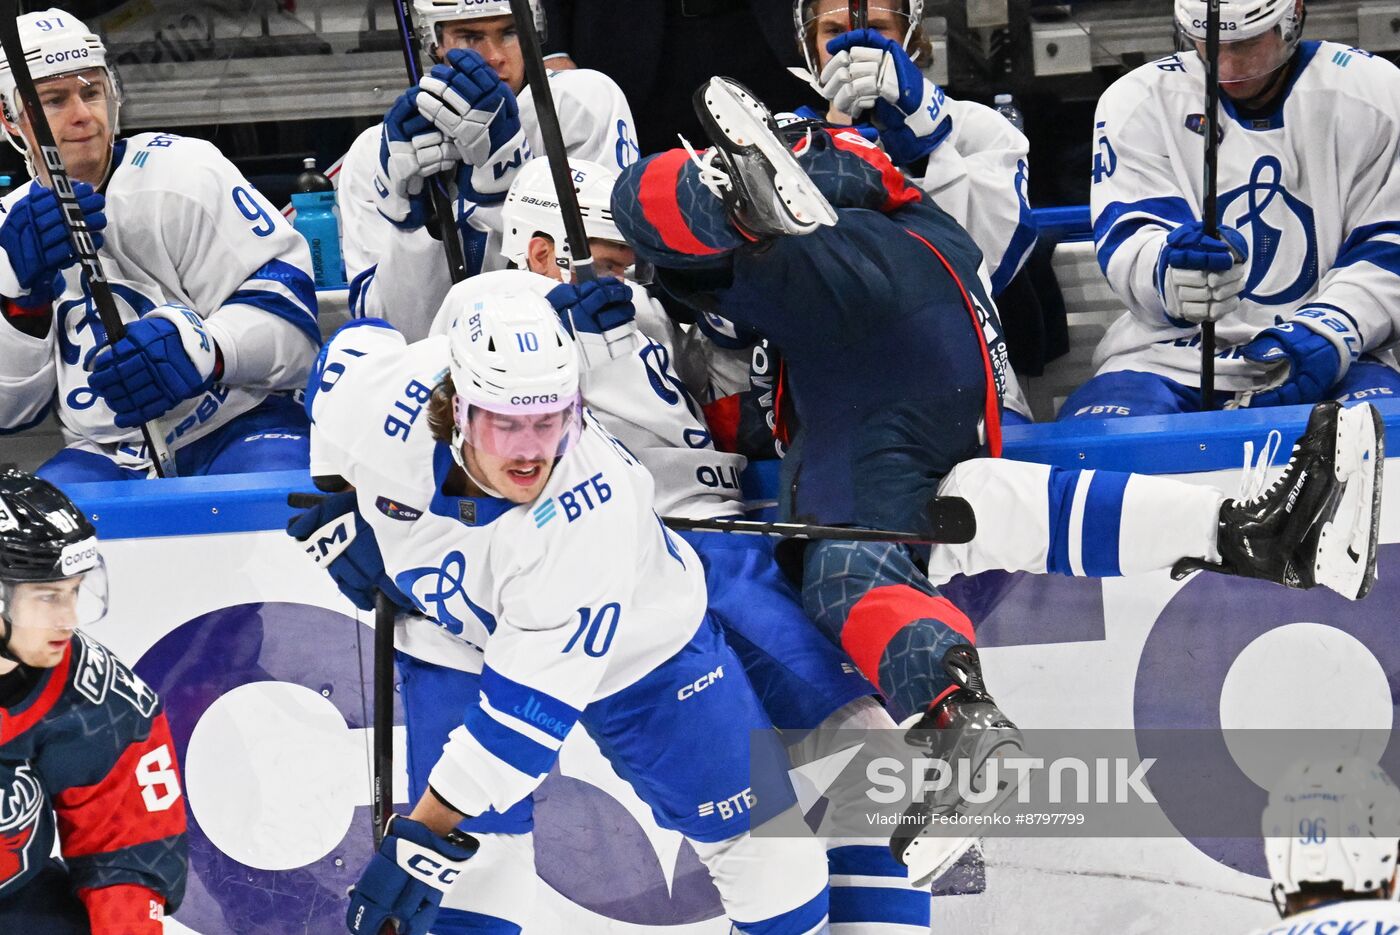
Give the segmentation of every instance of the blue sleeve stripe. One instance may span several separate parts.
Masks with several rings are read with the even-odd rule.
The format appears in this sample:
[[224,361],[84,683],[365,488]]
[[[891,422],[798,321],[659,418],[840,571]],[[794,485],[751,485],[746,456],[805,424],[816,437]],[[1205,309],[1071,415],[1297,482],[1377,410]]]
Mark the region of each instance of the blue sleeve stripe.
[[[776,935],[789,932],[806,932],[819,928],[827,919],[827,908],[829,900],[829,887],[823,887],[822,891],[802,905],[772,918],[750,922],[742,922],[731,919],[733,926],[744,935]],[[887,890],[880,890],[881,893],[891,892]]]
[[919,926],[926,930],[929,926],[931,914],[931,895],[927,890],[903,889],[883,887],[846,887],[837,885],[831,888],[829,920],[832,925],[843,923],[881,923]]
[[317,314],[318,309],[315,285],[314,281],[308,272],[283,260],[274,258],[252,273],[248,278],[249,282],[259,279],[275,282],[289,290],[314,318]]
[[525,775],[539,777],[548,773],[557,757],[557,752],[499,723],[475,704],[468,711],[464,720],[464,725],[469,734],[490,754]]
[[991,277],[992,292],[994,296],[1000,293],[1019,270],[1036,243],[1038,234],[1034,215],[1025,201],[1020,201],[1020,214],[1017,227],[1000,262]]
[[848,845],[831,848],[827,853],[830,875],[854,875],[902,878],[908,875],[907,869],[896,861],[888,846],[860,845]]
[[351,318],[366,318],[364,307],[364,297],[373,281],[377,271],[377,264],[369,267],[353,277],[349,285],[349,314]]
[[1357,248],[1366,242],[1382,236],[1393,236],[1400,237],[1400,221],[1384,221],[1358,227],[1351,232],[1338,250],[1337,261],[1334,265],[1343,265],[1342,260],[1351,251]]
[[322,344],[320,332],[315,316],[285,296],[274,292],[252,289],[244,289],[236,292],[225,301],[224,307],[231,305],[242,305],[256,308],[287,321],[308,337],[317,348]]
[[579,710],[540,690],[518,683],[486,665],[481,675],[481,690],[490,705],[499,712],[519,720],[562,741],[581,715]]
[[1047,557],[1047,572],[1065,575],[1073,575],[1069,557],[1069,529],[1075,489],[1081,472],[1052,467],[1047,483],[1049,547]]
[[1130,473],[1095,471],[1091,481],[1084,508],[1082,543],[1082,563],[1085,575],[1093,577],[1108,577],[1120,575],[1119,551],[1122,508],[1125,489]]
[[1169,228],[1194,220],[1193,210],[1182,197],[1151,198],[1128,203],[1112,202],[1094,219],[1094,237],[1098,261],[1105,275],[1112,256],[1124,242],[1147,225]]
[[1373,240],[1359,243],[1339,253],[1333,268],[1342,268],[1364,262],[1369,263],[1392,274],[1400,275],[1400,243],[1384,240]]

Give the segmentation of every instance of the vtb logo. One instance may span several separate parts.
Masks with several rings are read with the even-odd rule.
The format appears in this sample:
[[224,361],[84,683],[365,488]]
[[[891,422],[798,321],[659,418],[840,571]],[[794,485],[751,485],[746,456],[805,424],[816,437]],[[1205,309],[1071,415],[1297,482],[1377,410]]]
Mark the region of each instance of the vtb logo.
[[0,790],[0,892],[11,881],[25,873],[30,867],[30,848],[35,836],[44,799],[41,787],[26,764],[17,768],[8,786]]

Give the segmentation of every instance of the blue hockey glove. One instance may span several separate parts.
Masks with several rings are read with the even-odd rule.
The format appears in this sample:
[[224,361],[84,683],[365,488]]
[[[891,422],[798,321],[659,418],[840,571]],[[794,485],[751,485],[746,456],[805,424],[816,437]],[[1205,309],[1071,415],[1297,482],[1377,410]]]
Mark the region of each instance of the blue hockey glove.
[[695,326],[717,347],[728,350],[740,350],[752,347],[760,340],[758,335],[718,315],[702,311],[696,315]]
[[133,427],[157,418],[185,400],[201,394],[213,385],[220,369],[219,349],[201,317],[186,307],[172,304],[159,306],[128,326],[125,335],[113,345],[101,349],[93,360],[89,385],[115,413],[115,424],[120,427]]
[[419,89],[413,88],[401,95],[386,114],[382,125],[378,168],[374,182],[379,213],[403,230],[416,230],[424,225],[430,209],[424,189],[425,180],[436,173],[450,170],[456,164],[455,153],[438,129],[419,113],[416,104]]
[[426,935],[436,918],[442,899],[477,849],[477,842],[468,835],[459,835],[459,844],[439,837],[419,822],[395,814],[390,819],[385,837],[356,884],[349,890],[350,902],[346,919],[348,930],[356,935],[378,935],[391,922],[397,935]]
[[290,518],[286,533],[305,545],[306,553],[330,574],[340,592],[359,609],[370,612],[375,608],[375,591],[382,591],[403,609],[413,609],[412,601],[404,596],[387,574],[374,532],[356,510],[356,495],[353,490],[325,496],[293,494],[288,497],[289,505],[295,507],[311,506]]
[[[5,213],[0,228],[0,245],[8,261],[10,277],[0,270],[0,291],[6,298],[17,299],[32,296],[32,304],[51,302],[56,298],[55,278],[58,272],[76,260],[63,220],[58,198],[52,190],[36,184]],[[105,197],[85,182],[75,182],[73,187],[78,203],[91,232],[94,247],[100,249],[103,244],[101,232],[106,226]]]
[[630,286],[614,277],[604,277],[593,281],[561,284],[550,291],[547,297],[567,330],[576,337],[579,333],[602,335],[633,321],[636,315]]
[[1262,387],[1238,395],[1240,406],[1259,407],[1315,403],[1327,397],[1329,391],[1341,378],[1360,350],[1360,339],[1349,318],[1336,309],[1325,307],[1304,307],[1285,323],[1265,330],[1240,349],[1241,357],[1267,365],[1266,380]]
[[884,36],[872,28],[844,33],[828,42],[827,47],[833,56],[819,78],[820,92],[843,113],[856,116],[873,110],[873,118],[889,156],[898,165],[907,165],[931,154],[952,132],[952,118],[942,113],[945,96],[942,88],[927,80],[901,44]]
[[1217,321],[1237,310],[1247,273],[1248,245],[1238,230],[1228,227],[1219,227],[1219,237],[1206,237],[1202,222],[1190,221],[1177,227],[1169,233],[1159,253],[1156,279],[1157,287],[1167,309],[1168,320],[1180,327],[1191,327],[1206,321]]
[[420,82],[416,102],[419,113],[437,127],[453,145],[461,162],[474,168],[469,180],[470,189],[477,194],[504,197],[516,170],[530,155],[520,119],[516,97],[490,66],[475,51],[456,49],[448,51],[445,64],[436,65]]

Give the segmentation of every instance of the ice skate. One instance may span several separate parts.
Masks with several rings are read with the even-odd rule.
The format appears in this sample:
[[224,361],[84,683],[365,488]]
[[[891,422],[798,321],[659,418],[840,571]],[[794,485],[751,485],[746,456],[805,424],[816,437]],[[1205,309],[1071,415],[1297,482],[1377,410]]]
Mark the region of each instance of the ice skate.
[[760,239],[789,234],[808,234],[820,226],[834,226],[838,220],[835,210],[804,172],[779,135],[779,130],[768,109],[740,84],[722,77],[714,77],[694,93],[694,108],[714,147],[702,154],[694,154],[701,167],[701,181],[723,199],[733,221],[749,238]]
[[[950,648],[942,663],[959,688],[927,712],[906,733],[905,741],[956,767],[960,760],[973,765],[973,778],[964,785],[980,798],[988,779],[984,766],[991,757],[1018,756],[1023,749],[1022,733],[1001,711],[985,689],[976,648],[966,644]],[[935,816],[993,814],[1016,789],[1017,771],[996,770],[996,788],[982,803],[963,800],[954,781],[944,789],[930,792],[910,805],[890,842],[894,857],[908,867],[910,882],[922,887],[948,870],[977,839],[979,834],[948,834],[949,826],[931,824]]]
[[1272,581],[1300,589],[1323,585],[1354,601],[1364,597],[1375,583],[1384,455],[1384,425],[1378,412],[1369,403],[1346,408],[1334,401],[1317,404],[1281,475],[1263,493],[1225,501],[1220,512],[1218,539],[1219,563],[1184,558],[1173,567],[1173,577],[1180,578],[1198,569]]

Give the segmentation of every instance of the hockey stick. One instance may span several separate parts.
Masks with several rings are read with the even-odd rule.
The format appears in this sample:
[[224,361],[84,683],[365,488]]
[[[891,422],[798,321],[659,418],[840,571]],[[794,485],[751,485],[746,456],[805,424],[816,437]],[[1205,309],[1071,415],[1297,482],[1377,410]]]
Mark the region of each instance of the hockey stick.
[[375,594],[375,628],[373,650],[373,769],[372,812],[376,848],[381,843],[393,810],[393,778],[394,640],[397,607],[381,590]]
[[[1220,0],[1208,0],[1206,43],[1205,138],[1202,219],[1204,237],[1218,237],[1217,208],[1217,168],[1219,137],[1219,119],[1218,115],[1219,91]],[[1214,379],[1215,323],[1208,320],[1201,323],[1201,379],[1200,394],[1202,411],[1214,410]]]
[[720,518],[697,520],[675,517],[663,517],[662,521],[667,527],[680,531],[694,531],[773,536],[793,539],[883,542],[906,544],[961,544],[971,541],[976,533],[975,516],[968,501],[955,497],[935,497],[925,508],[925,533],[920,533],[799,523],[767,522]]
[[574,185],[557,113],[543,60],[539,37],[536,31],[529,0],[509,0],[523,56],[527,82],[532,94],[546,157],[550,168],[565,228],[574,282],[584,282],[596,279],[591,252]]
[[[467,279],[465,252],[457,229],[453,201],[439,175],[427,180],[427,188],[438,233],[448,262],[450,278],[454,284]],[[395,16],[400,30],[406,70],[411,87],[416,86],[422,77],[412,23],[410,7],[412,0],[394,0]]]
[[[106,334],[108,345],[113,345],[124,336],[126,329],[117,310],[86,221],[80,208],[64,163],[39,100],[18,33],[17,18],[20,14],[20,3],[13,2],[0,15],[0,45],[13,72],[15,83],[52,187],[61,207],[61,216],[72,246],[87,279],[87,286]],[[159,477],[177,477],[175,463],[158,422],[154,421],[141,424],[141,433]]]
[[[848,12],[851,31],[864,30],[868,27],[868,0],[849,0]],[[859,124],[862,114],[854,113],[849,115],[853,124]]]

